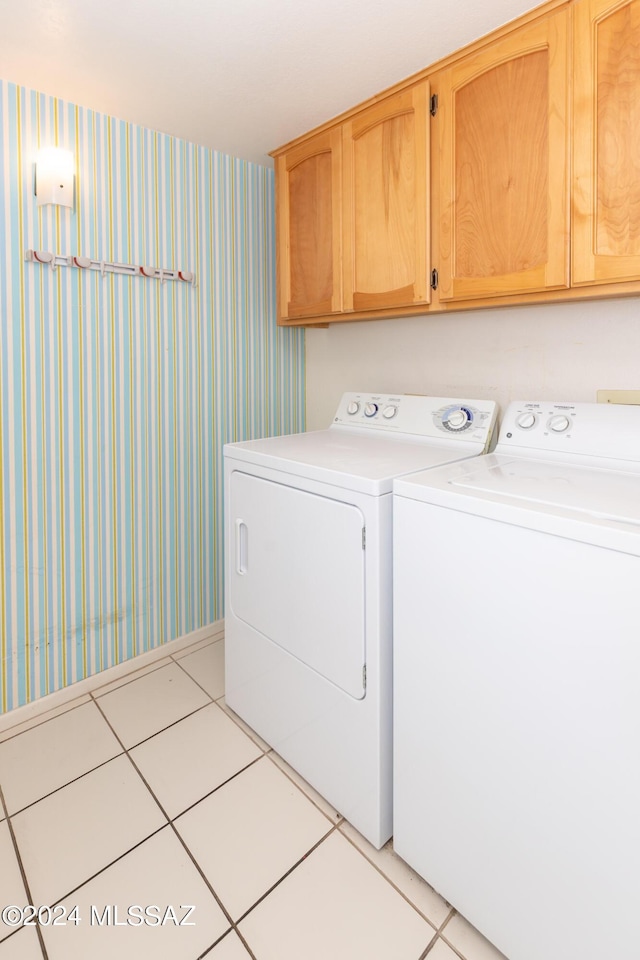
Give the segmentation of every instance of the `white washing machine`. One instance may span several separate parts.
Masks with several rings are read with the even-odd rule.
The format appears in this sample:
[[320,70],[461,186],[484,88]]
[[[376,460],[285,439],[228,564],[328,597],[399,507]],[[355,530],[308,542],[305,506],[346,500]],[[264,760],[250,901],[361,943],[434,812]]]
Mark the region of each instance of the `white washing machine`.
[[512,960],[637,960],[640,952],[637,918],[640,892],[640,407],[526,402],[511,404],[505,416],[494,454],[396,481],[394,501],[394,845],[397,852]]
[[391,835],[392,818],[391,643],[392,619],[391,548],[392,478],[483,453],[490,443],[496,412],[494,402],[349,393],[343,396],[331,426],[325,430],[225,445],[226,591],[226,702],[378,849]]

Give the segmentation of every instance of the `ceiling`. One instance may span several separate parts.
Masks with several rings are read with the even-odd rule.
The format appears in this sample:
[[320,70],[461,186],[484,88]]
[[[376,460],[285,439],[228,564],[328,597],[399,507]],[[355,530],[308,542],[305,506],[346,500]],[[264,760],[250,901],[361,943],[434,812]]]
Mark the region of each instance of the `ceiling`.
[[307,0],[91,0],[0,0],[3,15],[0,33],[0,67],[3,79],[260,164],[270,164],[268,152],[523,13],[533,5],[531,0]]

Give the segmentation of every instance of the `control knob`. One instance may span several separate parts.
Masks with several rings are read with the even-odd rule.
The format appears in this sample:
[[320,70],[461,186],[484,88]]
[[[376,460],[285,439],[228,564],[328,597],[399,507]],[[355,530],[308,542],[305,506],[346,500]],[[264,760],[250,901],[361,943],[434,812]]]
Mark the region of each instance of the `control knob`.
[[471,421],[471,417],[468,411],[463,408],[459,408],[450,412],[447,417],[445,424],[450,430],[456,431],[460,431],[466,428]]
[[355,415],[359,411],[360,407],[359,402],[353,400],[348,403],[347,409],[347,413],[350,415]]
[[567,430],[571,424],[570,418],[563,414],[559,414],[552,416],[548,422],[548,428],[555,433],[561,433]]
[[529,412],[525,412],[518,415],[516,422],[517,426],[521,428],[526,430],[530,429],[535,426],[536,422],[536,417],[534,413]]
[[366,402],[364,409],[365,416],[370,418],[375,416],[378,411],[378,404],[371,402]]
[[393,418],[397,414],[398,408],[392,405],[387,405],[383,410],[383,418],[389,419]]

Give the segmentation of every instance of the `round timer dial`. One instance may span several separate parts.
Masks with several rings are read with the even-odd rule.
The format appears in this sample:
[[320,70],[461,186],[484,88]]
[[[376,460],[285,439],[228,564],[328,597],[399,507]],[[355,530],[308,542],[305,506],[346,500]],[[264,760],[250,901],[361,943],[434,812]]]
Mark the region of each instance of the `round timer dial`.
[[470,427],[473,421],[473,415],[471,411],[463,407],[455,407],[445,412],[442,421],[444,427],[448,430],[458,433]]

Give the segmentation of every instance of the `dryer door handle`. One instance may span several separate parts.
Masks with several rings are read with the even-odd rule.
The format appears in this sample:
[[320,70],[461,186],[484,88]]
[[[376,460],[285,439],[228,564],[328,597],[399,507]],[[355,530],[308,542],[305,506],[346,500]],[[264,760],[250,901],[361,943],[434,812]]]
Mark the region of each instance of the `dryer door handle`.
[[241,519],[236,519],[235,524],[235,547],[236,573],[241,576],[247,572],[248,548],[248,529],[246,523]]

